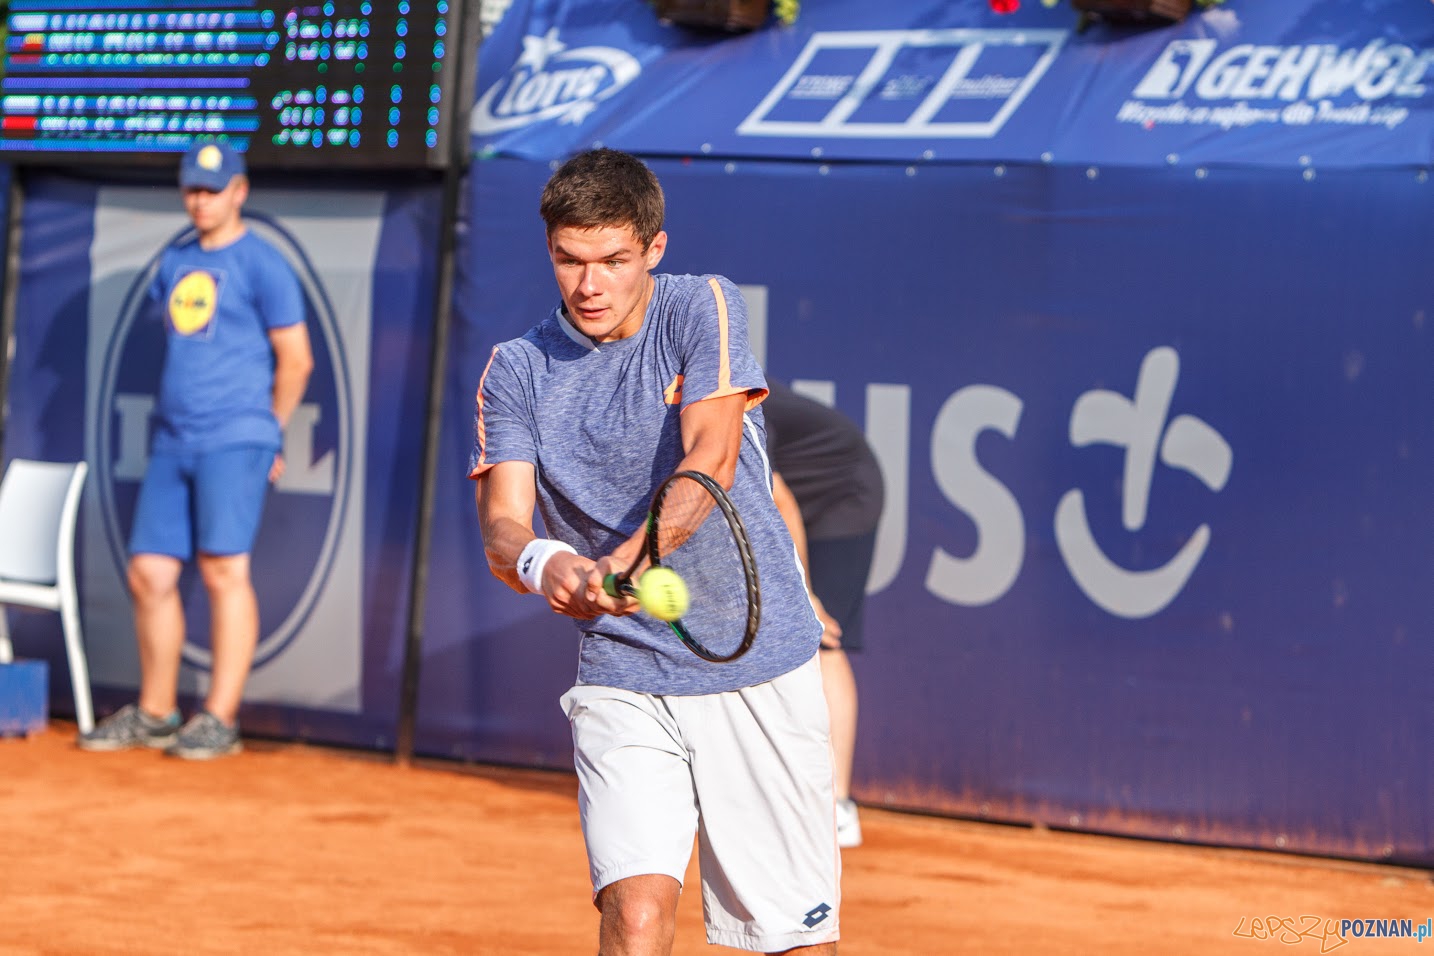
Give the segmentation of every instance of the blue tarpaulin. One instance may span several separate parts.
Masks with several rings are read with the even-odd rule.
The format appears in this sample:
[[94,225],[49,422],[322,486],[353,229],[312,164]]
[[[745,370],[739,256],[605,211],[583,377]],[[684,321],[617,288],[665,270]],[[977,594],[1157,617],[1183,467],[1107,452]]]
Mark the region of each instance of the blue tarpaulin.
[[630,149],[648,158],[667,189],[670,244],[663,271],[725,273],[745,289],[769,370],[832,402],[864,426],[882,462],[888,493],[868,599],[867,648],[854,657],[862,697],[855,793],[870,802],[1004,820],[1382,859],[1434,860],[1434,777],[1423,751],[1434,727],[1434,618],[1424,597],[1434,567],[1432,317],[1429,75],[1434,11],[1427,3],[1234,0],[1164,29],[1097,23],[1079,34],[1071,9],[1030,3],[1003,17],[982,2],[806,3],[796,24],[728,38],[659,23],[645,4],[516,2],[481,52],[469,209],[473,220],[461,262],[437,523],[420,737],[433,751],[520,763],[568,764],[568,733],[555,702],[575,670],[574,629],[493,581],[484,566],[464,475],[474,389],[491,346],[537,322],[556,302],[536,201],[554,162],[594,144]]

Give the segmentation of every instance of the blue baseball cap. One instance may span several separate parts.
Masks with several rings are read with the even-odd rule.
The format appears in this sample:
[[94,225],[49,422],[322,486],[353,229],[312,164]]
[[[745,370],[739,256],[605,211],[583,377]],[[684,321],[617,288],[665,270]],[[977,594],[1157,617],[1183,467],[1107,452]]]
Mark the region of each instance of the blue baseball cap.
[[226,189],[233,177],[246,174],[246,166],[242,155],[222,139],[195,143],[183,157],[180,167],[179,184],[182,189],[198,188],[217,192]]

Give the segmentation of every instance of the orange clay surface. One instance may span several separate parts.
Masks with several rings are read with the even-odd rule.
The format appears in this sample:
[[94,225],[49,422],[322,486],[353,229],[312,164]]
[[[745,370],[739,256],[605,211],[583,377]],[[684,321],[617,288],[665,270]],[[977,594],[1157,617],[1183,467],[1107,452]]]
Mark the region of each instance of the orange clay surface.
[[[371,755],[251,739],[241,757],[194,764],[147,752],[87,754],[72,747],[73,724],[53,723],[47,733],[0,740],[0,954],[263,954],[563,954],[595,953],[597,914],[590,904],[572,775],[422,762],[404,769]],[[1265,935],[1264,918],[1396,918],[1422,921],[1434,915],[1434,887],[1425,871],[1242,851],[1194,847],[869,811],[863,813],[866,843],[844,855],[843,956],[886,954],[1220,954],[1418,953],[1416,942]],[[735,952],[706,945],[694,869],[679,912],[677,954]]]

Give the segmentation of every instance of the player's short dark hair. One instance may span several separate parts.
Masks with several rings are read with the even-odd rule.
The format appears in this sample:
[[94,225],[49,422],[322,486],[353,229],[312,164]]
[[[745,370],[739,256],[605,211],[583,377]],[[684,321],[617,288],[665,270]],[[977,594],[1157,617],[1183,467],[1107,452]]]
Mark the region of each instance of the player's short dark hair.
[[645,250],[663,227],[665,208],[663,192],[657,177],[640,159],[622,151],[600,148],[578,154],[567,161],[550,178],[543,191],[539,209],[549,235],[559,228],[591,229],[615,226],[630,226]]

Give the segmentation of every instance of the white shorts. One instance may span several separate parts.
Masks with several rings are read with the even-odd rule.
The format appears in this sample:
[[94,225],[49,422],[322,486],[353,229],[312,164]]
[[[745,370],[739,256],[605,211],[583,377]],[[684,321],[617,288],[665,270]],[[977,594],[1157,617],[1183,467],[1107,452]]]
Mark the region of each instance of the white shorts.
[[771,681],[737,691],[701,696],[659,696],[594,685],[576,685],[561,699],[573,731],[581,817],[594,893],[621,879],[642,874],[668,874],[681,884],[697,838],[708,942],[745,950],[770,953],[839,939],[840,858],[837,844],[828,719],[818,663],[815,659]]

